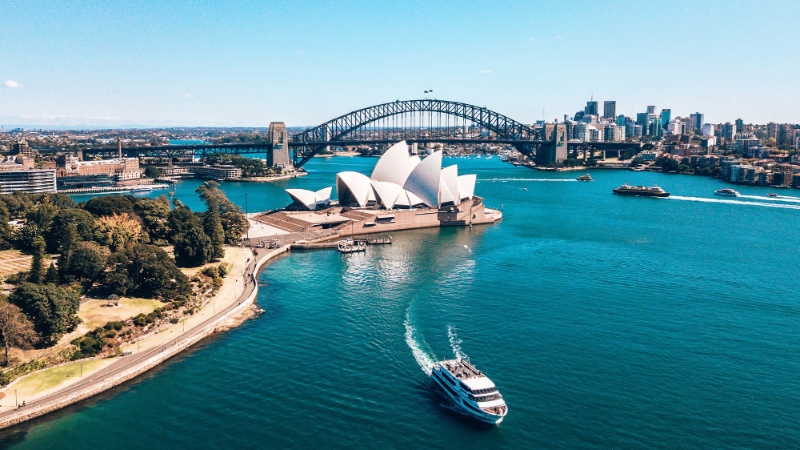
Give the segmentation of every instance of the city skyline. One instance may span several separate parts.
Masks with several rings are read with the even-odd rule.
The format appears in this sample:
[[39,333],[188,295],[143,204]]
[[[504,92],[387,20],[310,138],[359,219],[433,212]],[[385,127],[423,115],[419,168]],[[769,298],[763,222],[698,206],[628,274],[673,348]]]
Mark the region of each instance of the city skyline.
[[354,109],[390,101],[428,96],[483,105],[521,121],[552,120],[582,109],[587,99],[616,101],[616,113],[634,117],[649,105],[671,109],[673,118],[701,111],[710,123],[732,122],[741,117],[745,123],[798,122],[794,111],[800,86],[794,76],[800,65],[795,59],[777,60],[763,49],[800,45],[800,32],[784,19],[800,11],[798,4],[778,1],[755,5],[744,2],[717,2],[701,6],[688,2],[672,3],[668,11],[649,5],[583,2],[566,5],[502,3],[488,7],[476,3],[393,5],[252,4],[244,1],[201,7],[184,4],[145,6],[133,2],[77,8],[49,2],[16,2],[0,7],[5,17],[18,18],[13,29],[0,30],[0,53],[6,55],[0,69],[0,124],[52,126],[268,126],[271,121],[283,121],[292,126],[312,126]]

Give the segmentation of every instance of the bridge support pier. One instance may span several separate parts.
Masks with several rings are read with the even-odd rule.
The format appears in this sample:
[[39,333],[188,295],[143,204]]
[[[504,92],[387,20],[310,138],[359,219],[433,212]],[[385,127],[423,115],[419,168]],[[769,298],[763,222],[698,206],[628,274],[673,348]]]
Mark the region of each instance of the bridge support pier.
[[271,167],[279,167],[283,169],[294,169],[289,150],[288,141],[288,137],[286,127],[283,122],[271,122],[269,129],[269,138],[272,148],[267,153],[267,165]]

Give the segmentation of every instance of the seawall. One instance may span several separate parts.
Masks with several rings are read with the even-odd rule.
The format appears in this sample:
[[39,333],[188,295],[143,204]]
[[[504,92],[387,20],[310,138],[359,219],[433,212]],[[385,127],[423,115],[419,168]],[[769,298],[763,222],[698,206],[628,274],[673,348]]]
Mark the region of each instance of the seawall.
[[[49,413],[91,397],[121,384],[138,376],[190,347],[201,340],[213,334],[219,329],[227,329],[226,324],[228,320],[241,314],[252,305],[258,295],[258,285],[255,281],[253,291],[245,298],[209,319],[204,323],[178,337],[174,341],[160,349],[154,349],[142,355],[124,357],[104,370],[109,370],[108,374],[100,374],[84,383],[56,392],[45,398],[32,402],[24,407],[0,415],[0,430]],[[257,261],[250,274],[253,278],[266,263],[275,257],[289,251],[290,246],[285,246],[266,253]]]

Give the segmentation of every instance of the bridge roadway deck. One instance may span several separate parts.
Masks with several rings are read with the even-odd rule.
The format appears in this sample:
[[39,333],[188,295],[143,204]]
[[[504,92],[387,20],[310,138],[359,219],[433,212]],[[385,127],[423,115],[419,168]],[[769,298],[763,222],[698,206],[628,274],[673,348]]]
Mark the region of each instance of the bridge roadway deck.
[[89,376],[85,380],[28,403],[23,407],[0,414],[0,428],[6,428],[43,415],[88,398],[125,382],[138,376],[210,335],[229,319],[251,305],[256,296],[257,290],[256,273],[268,261],[278,255],[287,251],[287,246],[276,250],[256,249],[257,253],[244,270],[245,289],[236,301],[193,328],[179,335],[165,344],[152,349],[120,358],[109,366]]

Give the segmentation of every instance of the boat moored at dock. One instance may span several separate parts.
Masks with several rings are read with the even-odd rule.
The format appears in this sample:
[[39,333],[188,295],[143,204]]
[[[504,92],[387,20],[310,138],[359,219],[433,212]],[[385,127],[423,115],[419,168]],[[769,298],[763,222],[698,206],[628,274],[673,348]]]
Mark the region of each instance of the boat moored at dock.
[[451,399],[464,413],[481,421],[496,424],[501,423],[507,413],[507,406],[499,392],[492,381],[468,362],[460,358],[452,360],[439,361],[434,367],[431,373],[431,377],[447,397]]

